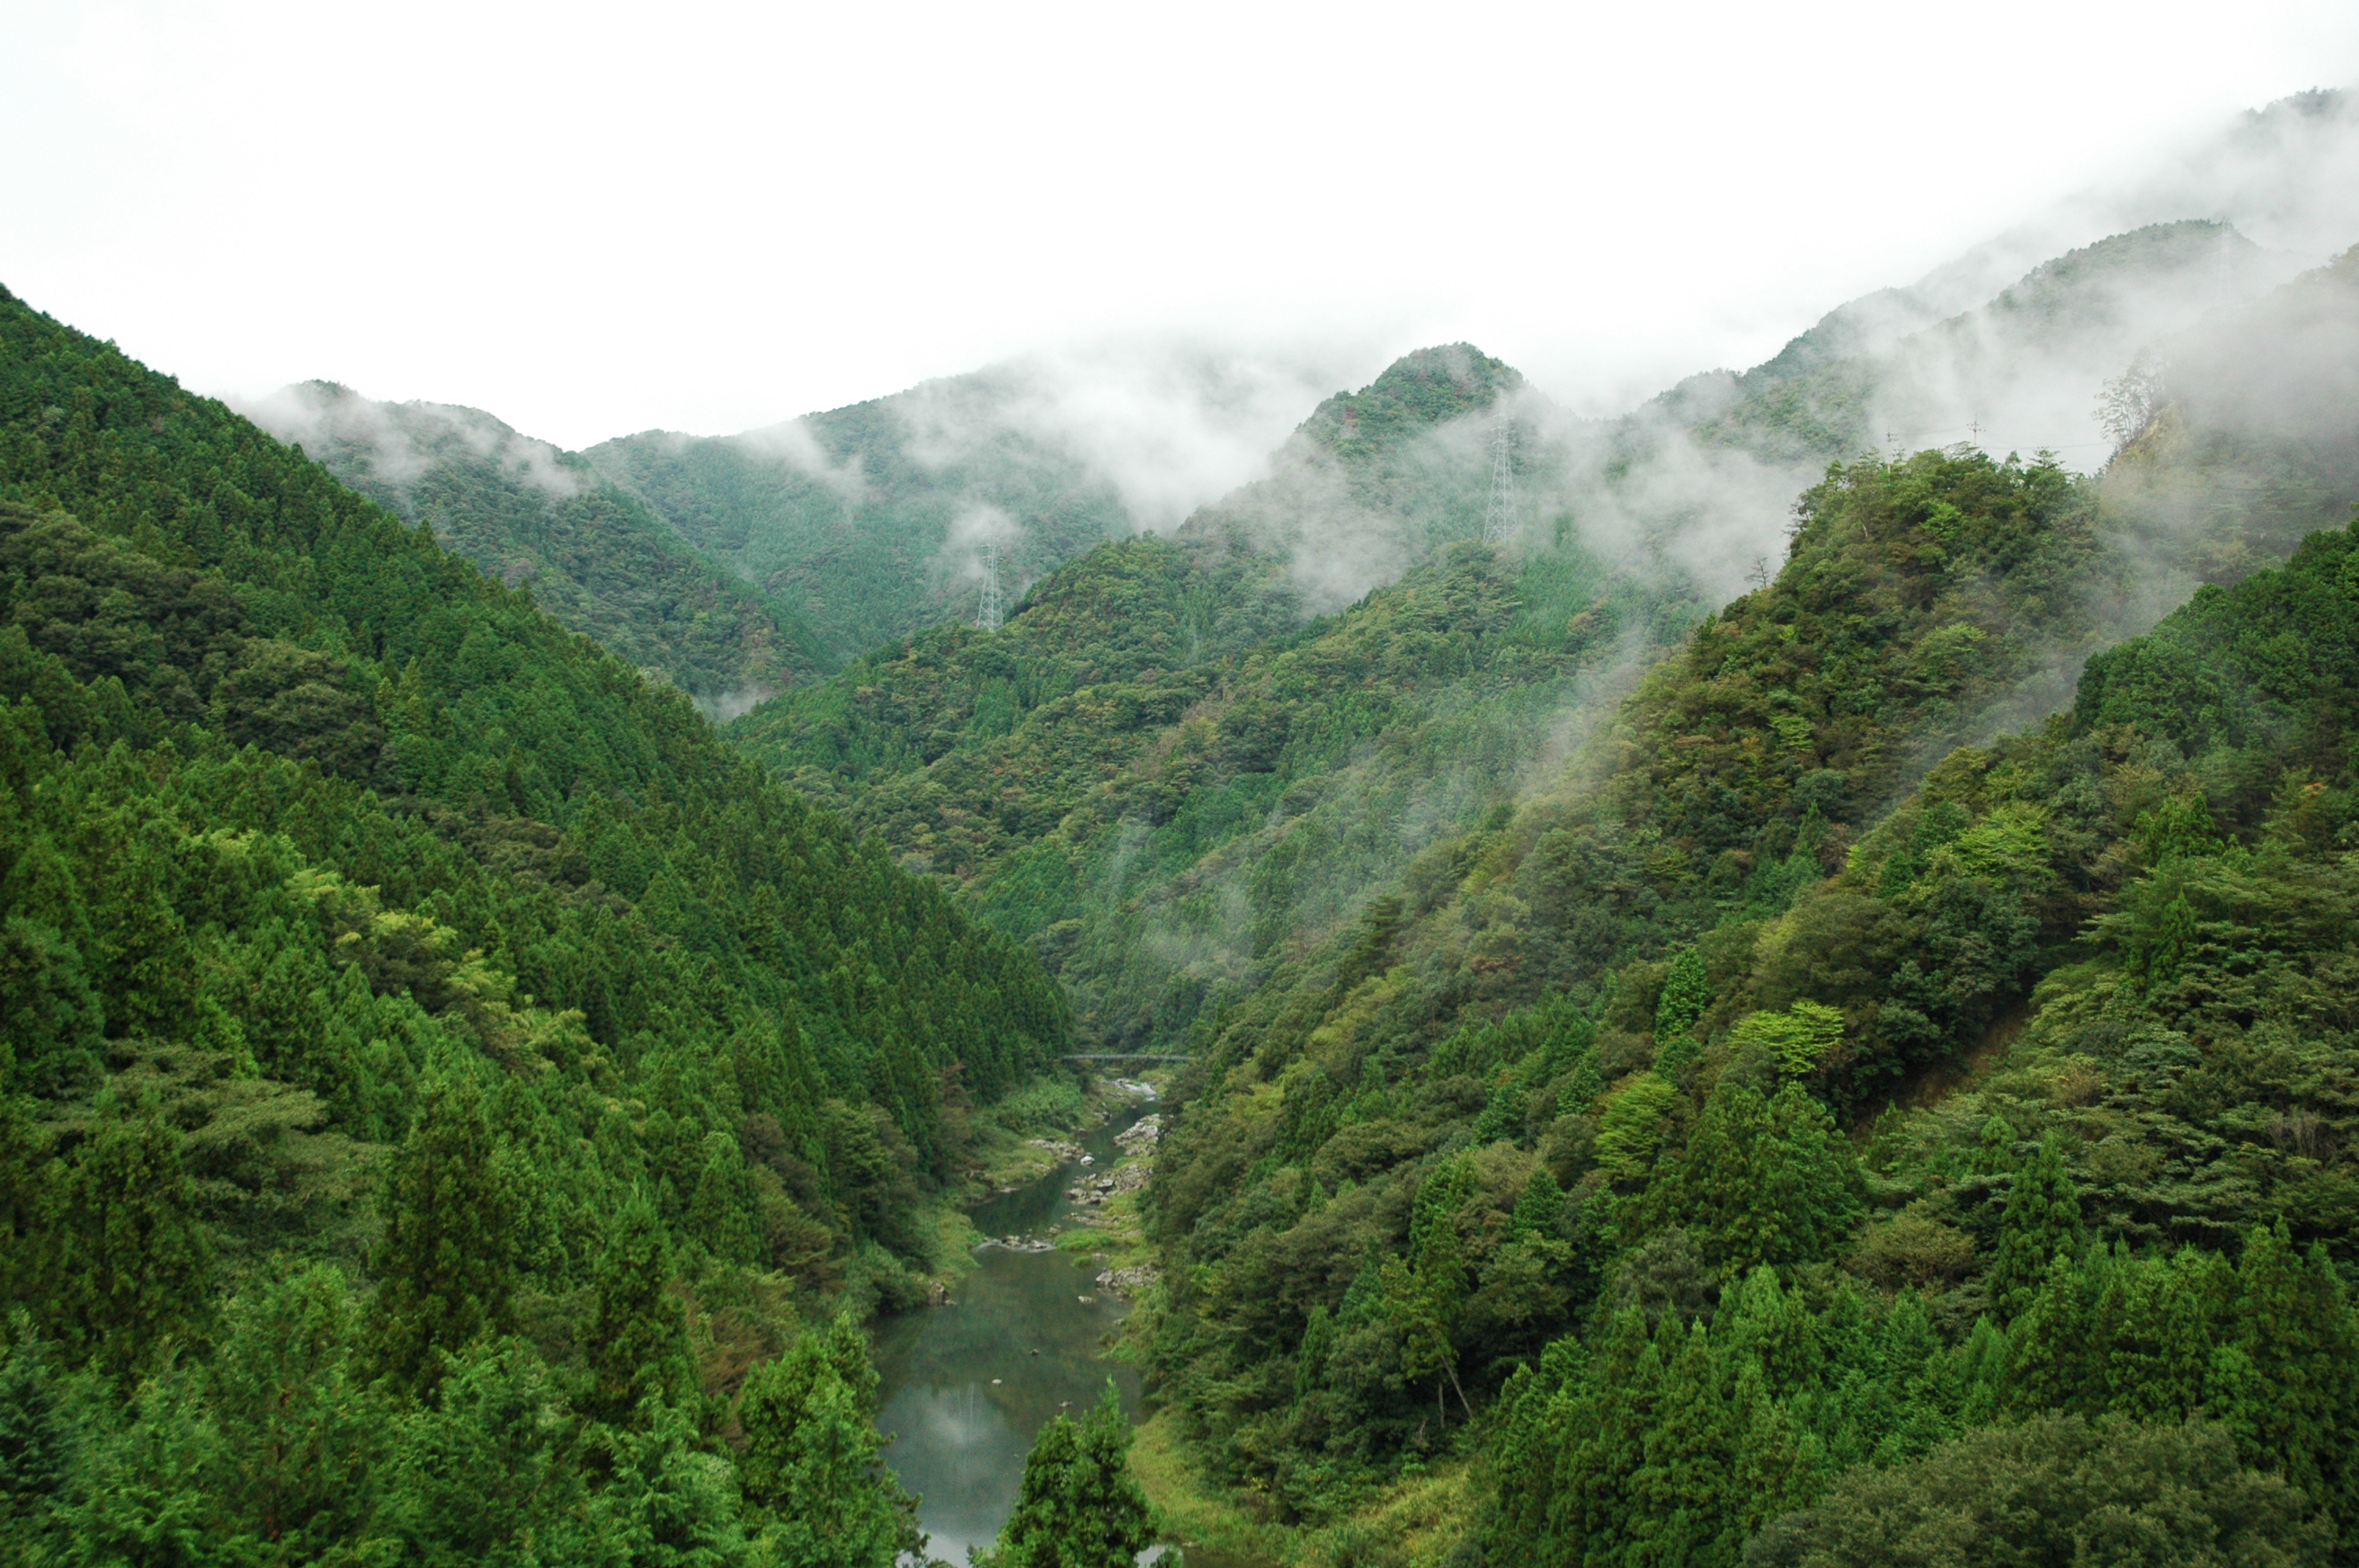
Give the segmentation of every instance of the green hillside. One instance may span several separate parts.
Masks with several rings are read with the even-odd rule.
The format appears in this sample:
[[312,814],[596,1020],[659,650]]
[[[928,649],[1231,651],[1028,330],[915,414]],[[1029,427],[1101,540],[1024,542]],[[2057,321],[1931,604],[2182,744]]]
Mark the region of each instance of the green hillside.
[[532,440],[481,411],[440,405],[378,403],[331,383],[308,383],[287,389],[254,409],[254,416],[282,439],[299,444],[341,481],[410,524],[431,526],[439,542],[512,588],[527,585],[541,609],[633,665],[689,692],[711,711],[737,711],[832,661],[794,613],[700,556],[633,496],[601,478],[583,458]]
[[690,545],[793,610],[837,664],[931,625],[973,617],[979,584],[971,541],[977,527],[1004,538],[1001,570],[1013,588],[1136,526],[1106,477],[1027,428],[1020,412],[1030,391],[1020,369],[954,377],[765,430],[713,439],[653,431],[601,443],[583,455],[592,466],[635,495]]
[[2049,444],[2064,445],[2061,431],[2087,426],[2101,385],[2137,353],[2283,280],[2285,263],[2221,223],[2188,220],[2119,234],[2043,263],[1981,308],[1882,342],[1859,319],[1897,326],[1909,318],[1902,304],[1832,317],[1759,367],[1741,374],[1696,377],[1659,400],[1660,411],[1705,443],[1735,447],[1773,461],[1841,460],[1900,440],[1911,447],[1970,440],[1978,425],[1999,449],[2042,430]]
[[[2091,665],[2072,713],[2026,737],[1954,754],[1893,813],[1872,806],[1903,748],[1957,700],[1947,649],[1976,642],[2003,663],[2006,631],[1951,614],[1912,638],[1897,609],[1925,536],[1892,502],[1955,509],[1950,542],[2010,554],[2026,521],[2051,536],[2089,502],[2062,477],[1926,454],[1897,470],[1847,470],[1819,495],[1779,581],[1723,612],[1632,698],[1590,754],[1598,784],[1432,852],[1355,933],[1208,1031],[1152,1195],[1169,1290],[1150,1339],[1154,1371],[1213,1473],[1313,1523],[1340,1517],[1422,1462],[1488,1454],[1487,1551],[1504,1561],[1593,1561],[1669,1538],[1695,1561],[1734,1561],[1749,1535],[1834,1491],[1828,1511],[1784,1527],[1795,1541],[1874,1528],[1850,1468],[1902,1465],[1994,1421],[2046,1410],[2154,1423],[2246,1408],[2210,1464],[2297,1473],[2312,1506],[2341,1501],[2359,1458],[2342,1438],[2359,1384],[2315,1385],[2280,1334],[2346,1361],[2359,1333],[2313,1240],[2350,1245],[2329,1118],[2340,967],[2349,964],[2347,695],[2338,668],[2359,625],[2347,530],[2314,537],[2291,567],[2216,591]],[[2247,1348],[2249,1383],[2170,1383],[2141,1346],[2170,1333]],[[1876,687],[1921,699],[1845,720],[1808,695]],[[2210,1279],[2183,1329],[2136,1317],[2184,1277]],[[1845,662],[1840,627],[1882,623],[1881,675]],[[1693,1485],[1658,1493],[1647,1477],[1681,1453]],[[1497,1396],[1501,1413],[1471,1429],[1460,1404]],[[1843,1120],[1875,1128],[1864,1158],[1836,1132]],[[2010,576],[2028,589],[2045,574],[2035,551]]]
[[[1430,841],[1472,826],[1563,744],[1583,702],[1623,663],[1681,630],[1696,611],[1678,591],[1645,589],[1570,542],[1518,560],[1473,542],[1488,492],[1487,409],[1521,378],[1463,345],[1407,356],[1364,391],[1328,399],[1278,457],[1274,475],[1206,509],[1174,535],[1105,546],[1047,578],[997,633],[943,627],[860,661],[830,681],[783,697],[735,723],[730,737],[806,792],[841,805],[912,865],[956,879],[970,909],[1041,950],[1074,1000],[1082,1034],[1113,1049],[1171,1049],[1203,1010],[1243,996],[1290,954],[1334,931]],[[1356,546],[1360,562],[1426,558],[1404,578],[1326,618],[1302,620],[1306,602],[1333,596],[1332,557]]]
[[[2136,1515],[2172,1464],[2208,1476],[2189,1507],[2340,1562],[2351,1552],[2359,1330],[2341,1295],[2353,1236],[2335,1108],[2351,939],[2348,644],[2359,630],[2349,529],[2315,534],[2285,569],[2249,572],[2325,506],[2352,507],[2347,259],[2181,347],[2122,459],[2097,481],[1954,451],[1839,465],[1802,500],[1785,569],[1708,622],[1598,729],[1550,786],[1426,852],[1367,913],[1201,1027],[1149,1200],[1166,1292],[1144,1340],[1153,1379],[1208,1475],[1372,1551],[1434,1464],[1458,1465],[1460,1515],[1463,1552],[1496,1562],[1889,1562],[1906,1519],[1982,1562],[2009,1529],[2067,1530],[2071,1509],[2045,1502],[2006,1522],[1988,1487],[2092,1488]],[[2140,620],[2162,583],[2223,577],[2153,632],[2092,657],[2064,715],[1977,749],[1993,713],[2039,714],[2058,673]],[[2093,1446],[2154,1456],[2104,1481],[2081,1468]],[[2154,503],[2162,483],[2234,503],[2171,513]]]
[[[1066,1005],[1032,957],[720,743],[691,707],[239,417],[7,296],[0,303],[0,1510],[12,1552],[34,1561],[625,1561],[658,1540],[698,1562],[745,1561],[753,1535],[822,1513],[891,1543],[908,1532],[895,1492],[874,1480],[873,1379],[856,1340],[817,1333],[827,1312],[918,1300],[939,1248],[927,1216],[962,1181],[991,1103],[1069,1047]],[[742,1484],[723,1430],[804,1433],[839,1456],[818,1471],[760,1442]],[[732,1406],[747,1368],[785,1352],[781,1371]]]

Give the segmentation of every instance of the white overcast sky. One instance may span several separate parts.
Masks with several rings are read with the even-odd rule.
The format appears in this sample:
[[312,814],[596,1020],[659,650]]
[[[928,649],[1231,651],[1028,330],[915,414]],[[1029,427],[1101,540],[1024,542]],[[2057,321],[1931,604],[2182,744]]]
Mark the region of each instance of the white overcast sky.
[[1470,338],[1576,406],[1602,412],[1706,365],[1751,363],[1843,297],[1914,276],[2045,202],[2214,132],[2234,113],[2303,88],[2359,82],[2359,5],[2294,0],[1893,4],[1147,5],[250,4],[0,5],[0,284],[202,390],[249,396],[307,376],[337,378],[375,396],[469,403],[571,448],[649,427],[725,433],[1029,351],[1119,341],[1223,345],[1358,382],[1418,343]]

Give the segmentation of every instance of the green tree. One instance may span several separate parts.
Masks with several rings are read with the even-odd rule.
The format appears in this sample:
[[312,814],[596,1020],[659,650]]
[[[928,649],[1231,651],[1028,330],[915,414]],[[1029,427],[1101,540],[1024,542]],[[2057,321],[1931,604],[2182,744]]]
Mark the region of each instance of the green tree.
[[2104,1397],[2104,1368],[2093,1334],[2093,1298],[2095,1293],[2085,1265],[2058,1251],[2037,1289],[2022,1296],[2007,1329],[2007,1400],[2018,1411],[2092,1411]]
[[1467,1273],[1458,1230],[1458,1217],[1473,1178],[1465,1161],[1457,1159],[1437,1169],[1421,1185],[1412,1213],[1408,1260],[1386,1259],[1380,1271],[1384,1306],[1400,1343],[1404,1375],[1416,1381],[1434,1376],[1437,1409],[1446,1413],[1443,1383],[1455,1390],[1471,1421],[1473,1412],[1458,1378],[1454,1334],[1467,1293]]
[[1847,1230],[1858,1209],[1853,1156],[1822,1107],[1798,1085],[1789,1084],[1768,1101],[1729,1075],[1715,1087],[1681,1159],[1651,1196],[1667,1223],[1681,1224],[1697,1238],[1707,1262],[1723,1279],[1740,1276],[1760,1263],[1781,1266],[1822,1259]]
[[2315,1506],[2282,1476],[2243,1466],[2228,1433],[2214,1424],[2145,1427],[2072,1415],[2045,1415],[2019,1425],[1984,1428],[1962,1436],[1909,1465],[1851,1470],[1810,1512],[1789,1516],[1767,1527],[1745,1552],[1746,1568],[1878,1568],[1898,1563],[2245,1564],[2278,1568],[2327,1562],[2331,1533]]
[[147,1365],[166,1343],[193,1344],[201,1339],[211,1321],[209,1247],[195,1212],[194,1186],[181,1164],[181,1135],[167,1121],[152,1092],[132,1108],[111,1094],[102,1100],[99,1127],[76,1152],[65,1185],[65,1203],[56,1234],[60,1254],[57,1301],[60,1334],[69,1346],[120,1374]]
[[2049,1274],[2050,1261],[2060,1253],[2078,1257],[2084,1235],[2078,1192],[2066,1171],[2058,1141],[2052,1134],[2043,1138],[2013,1180],[2000,1223],[1999,1240],[1985,1281],[1992,1303],[2010,1317],[2024,1309]]
[[397,1152],[378,1202],[383,1233],[370,1264],[379,1284],[371,1313],[370,1337],[378,1368],[406,1389],[427,1390],[440,1375],[438,1356],[506,1331],[511,1323],[513,1213],[499,1146],[486,1117],[482,1087],[467,1065],[449,1064],[428,1078],[417,1123]]
[[643,1400],[679,1402],[695,1384],[681,1303],[670,1292],[675,1271],[660,1223],[645,1195],[636,1194],[614,1212],[592,1271],[593,1306],[587,1340],[591,1387],[582,1402],[588,1413],[612,1423],[627,1423],[638,1418]]
[[1774,1062],[1782,1075],[1790,1077],[1806,1076],[1817,1071],[1825,1054],[1842,1041],[1844,1022],[1839,1010],[1805,999],[1780,1011],[1756,1011],[1741,1020],[1731,1033],[1731,1045],[1742,1052],[1756,1053]]
[[594,1428],[593,1466],[603,1474],[604,1483],[587,1501],[581,1541],[559,1540],[550,1558],[571,1546],[571,1560],[647,1564],[652,1568],[734,1568],[751,1560],[750,1546],[739,1518],[735,1485],[729,1462],[702,1448],[690,1412],[651,1398],[630,1423]]
[[1151,1510],[1126,1458],[1131,1436],[1115,1390],[1110,1380],[1092,1413],[1078,1424],[1060,1415],[1040,1433],[1027,1456],[1016,1506],[992,1552],[978,1556],[978,1568],[1126,1568],[1155,1539]]
[[2250,1232],[2237,1271],[2238,1388],[2218,1402],[2249,1464],[2281,1472],[2340,1520],[2346,1549],[2359,1552],[2359,1479],[2352,1473],[2359,1456],[2359,1332],[2337,1272],[2321,1247],[2305,1255],[2294,1249],[2283,1220]]
[[380,1499],[382,1478],[377,1467],[387,1414],[364,1389],[354,1367],[355,1316],[342,1273],[321,1264],[261,1288],[232,1304],[208,1390],[238,1512],[260,1538],[287,1558],[325,1554],[357,1537],[371,1521]]
[[763,1526],[763,1547],[782,1568],[888,1568],[903,1554],[923,1555],[924,1538],[915,1525],[915,1500],[903,1492],[879,1457],[886,1440],[875,1425],[875,1377],[859,1331],[848,1316],[840,1316],[823,1332],[805,1330],[780,1357],[755,1369],[741,1394],[738,1414],[746,1443],[737,1458],[738,1478],[750,1519]]
[[29,1315],[18,1309],[6,1322],[5,1355],[0,1357],[0,1535],[19,1542],[30,1561],[40,1561],[34,1549],[46,1542],[57,1521],[56,1506],[70,1472],[74,1437],[64,1405],[65,1386],[48,1347],[37,1334]]
[[385,1484],[392,1534],[416,1560],[433,1568],[530,1568],[563,1561],[612,1562],[612,1548],[584,1530],[585,1478],[579,1451],[579,1421],[567,1411],[549,1369],[527,1346],[513,1338],[471,1346],[453,1355],[428,1405],[408,1414],[392,1435]]

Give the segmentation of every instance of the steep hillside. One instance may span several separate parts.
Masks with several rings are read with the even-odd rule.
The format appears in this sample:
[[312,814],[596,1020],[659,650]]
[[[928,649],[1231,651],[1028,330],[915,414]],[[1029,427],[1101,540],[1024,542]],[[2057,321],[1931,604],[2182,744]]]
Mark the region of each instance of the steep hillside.
[[[1329,935],[1430,840],[1468,827],[1562,747],[1593,687],[1694,613],[1678,589],[1647,589],[1569,541],[1517,560],[1475,543],[1488,493],[1489,408],[1521,378],[1462,345],[1408,356],[1364,390],[1323,403],[1274,462],[1275,474],[1202,512],[1173,537],[1106,546],[1048,578],[998,633],[945,627],[862,661],[829,683],[785,697],[737,722],[731,736],[796,784],[878,830],[909,864],[949,875],[992,924],[1036,942],[1077,1002],[1084,1035],[1116,1049],[1169,1048],[1204,1010],[1246,994],[1278,961]],[[1387,579],[1420,558],[1406,578],[1328,617],[1302,623],[1304,602],[1332,597],[1341,572],[1370,568]]]
[[2176,554],[2195,579],[2223,582],[2282,556],[2306,532],[2335,523],[2359,495],[2359,246],[2239,311],[2155,344],[2106,388],[2105,409],[2115,438],[2123,442],[2106,475],[2107,502],[2150,539],[2158,555]]
[[[2101,387],[2139,351],[2287,279],[2293,258],[2271,254],[2223,224],[2189,220],[2119,234],[2043,263],[1980,308],[1882,342],[1883,331],[1909,319],[1907,297],[1871,297],[1829,318],[1771,360],[1742,375],[1695,378],[1665,398],[1665,412],[1703,441],[1738,447],[1772,460],[1844,459],[1898,441],[1911,447],[1972,440],[1993,450],[2075,448],[2100,438],[2094,409]],[[2103,452],[2080,452],[2085,469]]]
[[813,673],[829,657],[795,614],[704,558],[632,496],[599,476],[582,457],[526,438],[486,413],[442,405],[378,403],[330,383],[291,386],[247,411],[280,439],[299,444],[340,481],[411,524],[431,526],[440,542],[512,588],[528,585],[535,600],[557,620],[725,716]]
[[[1302,1519],[1331,1519],[1462,1439],[1473,1403],[1504,1388],[1506,1423],[1484,1469],[1501,1488],[1481,1545],[1497,1561],[1575,1561],[1674,1537],[1696,1561],[1734,1562],[1748,1536],[1819,1498],[1848,1465],[1904,1463],[2005,1411],[2065,1411],[2171,1422],[2227,1396],[2155,1380],[2110,1292],[2167,1290],[2156,1265],[2096,1253],[2052,1305],[2037,1291],[2059,1238],[2244,1245],[2243,1260],[2170,1266],[2213,1270],[2207,1342],[2267,1346],[2285,1310],[2349,1354],[2359,1336],[2325,1266],[2251,1228],[2316,1190],[2310,1235],[2349,1242],[2318,1162],[2335,1142],[2313,1102],[2335,1092],[2294,1064],[2330,1061],[2337,1014],[2302,1011],[2332,990],[2351,932],[2331,883],[2350,779],[2337,659],[2358,626],[2342,532],[2092,664],[2072,716],[2030,737],[1955,755],[1889,815],[1880,806],[1975,703],[2075,620],[2076,589],[2105,553],[2092,488],[2056,472],[1927,453],[1904,465],[1842,470],[1812,497],[1781,578],[1719,615],[1640,688],[1573,772],[1580,785],[1430,853],[1354,932],[1207,1030],[1151,1195],[1168,1281],[1150,1342],[1155,1376],[1212,1471]],[[1960,1069],[2042,974],[2052,975],[2002,1094],[1886,1119],[1864,1174],[1834,1124]],[[2357,1454],[2286,1424],[2243,1427],[2223,1462],[2300,1471],[2311,1504],[2346,1495]],[[2133,1072],[2137,1027],[2161,1029],[2178,1074],[2219,1053],[2219,1093],[2163,1107]],[[1703,1467],[1681,1503],[1645,1480],[1674,1444]],[[2127,1000],[2123,975],[2158,1022],[2122,1031],[2067,994]],[[2299,1370],[2257,1350],[2254,1400],[2281,1399]],[[2296,1055],[2262,1070],[2253,1029]],[[2191,980],[2175,1000],[2155,998],[2157,974]],[[2115,1107],[2066,1131],[2073,1107]],[[2094,946],[2096,972],[2058,968]],[[2351,1410],[2359,1386],[2315,1395]]]
[[[2341,1280],[2359,1249],[2348,1134],[2359,795],[2352,766],[2350,662],[2359,652],[2359,526],[2313,535],[2288,566],[2202,595],[2156,630],[2093,661],[2072,711],[2038,731],[1954,754],[1830,877],[1775,923],[1717,932],[1668,969],[1628,969],[1606,1011],[1654,1038],[1616,1047],[1603,1032],[1560,1102],[1550,1176],[1571,1173],[1582,1215],[1568,1230],[1603,1268],[1585,1367],[1569,1341],[1508,1385],[1499,1502],[1484,1532],[1500,1560],[1570,1561],[1666,1532],[1722,1546],[1760,1531],[1745,1562],[1877,1561],[1878,1510],[1935,1511],[1940,1464],[2002,1441],[1987,1423],[2141,1422],[2211,1450],[2195,1489],[2234,1488],[2239,1465],[2287,1489],[2264,1533],[2310,1542],[2305,1561],[2344,1562],[2358,1539],[2358,1330]],[[1732,1138],[1767,1099],[1769,1128],[1855,1069],[1855,1054],[1924,996],[1993,985],[2017,994],[2038,975],[2024,1022],[1988,1042],[1958,1091],[1880,1118],[1856,1173],[1841,1149],[1810,1172],[1786,1146],[1743,1154]],[[1647,1442],[1704,1442],[1694,1494],[1718,1501],[1679,1518],[1632,1476],[1631,1424],[1685,1408]],[[2007,1528],[1972,1513],[1941,1525],[1973,1560],[1975,1532]],[[2015,974],[1978,975],[1967,944],[2017,956]],[[2069,1443],[2010,1459],[2032,1476],[2071,1452]],[[2155,1440],[2126,1424],[2086,1428],[2122,1447]],[[2152,1508],[2159,1475],[2130,1485],[2128,1506]],[[1619,1162],[1635,1137],[1661,1143],[1652,1162]],[[1681,1323],[1727,1282],[1711,1326]],[[1588,1124],[1594,1166],[1561,1157]],[[1811,1277],[1808,1263],[1841,1260],[1849,1276]],[[1973,1487],[1956,1495],[1977,1514],[1995,1499]],[[2251,1507],[2216,1495],[2227,1519]]]
[[1033,958],[721,744],[691,708],[224,408],[0,295],[0,1161],[10,1544],[75,1541],[102,1559],[166,1537],[219,1543],[300,1538],[307,1552],[481,1561],[546,1549],[569,1561],[606,1560],[651,1532],[734,1562],[773,1503],[900,1517],[858,1454],[873,1454],[856,1337],[739,1414],[791,1423],[823,1407],[854,1459],[816,1495],[749,1475],[743,1498],[715,1440],[745,1368],[796,1340],[797,1309],[915,1300],[937,1247],[921,1218],[922,1191],[960,1178],[985,1106],[1067,1047],[1065,1006]]
[[960,376],[745,435],[711,439],[652,431],[602,443],[583,455],[695,547],[788,607],[810,627],[833,663],[850,659],[922,628],[974,615],[982,545],[994,543],[1011,589],[1136,527],[1110,481],[1077,456],[1041,438],[1022,416],[1031,391],[1019,369]]

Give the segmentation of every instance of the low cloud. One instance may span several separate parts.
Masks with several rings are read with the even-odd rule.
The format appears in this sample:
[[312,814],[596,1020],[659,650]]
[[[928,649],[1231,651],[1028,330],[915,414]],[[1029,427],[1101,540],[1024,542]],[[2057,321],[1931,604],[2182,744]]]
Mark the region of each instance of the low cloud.
[[570,499],[589,488],[592,481],[563,462],[563,454],[551,444],[521,434],[493,416],[473,408],[419,401],[397,404],[378,403],[338,384],[318,381],[292,384],[263,398],[238,405],[238,411],[281,440],[299,444],[315,456],[326,457],[340,448],[364,460],[370,479],[397,492],[407,491],[440,462],[470,460],[488,463],[555,499]]
[[929,469],[968,463],[1011,438],[1061,455],[1113,488],[1136,531],[1169,532],[1208,500],[1258,477],[1305,410],[1333,388],[1338,355],[1256,355],[1187,342],[1121,343],[1037,355],[991,367],[974,375],[926,384],[893,400],[908,455]]
[[726,438],[747,450],[781,461],[835,492],[848,505],[857,506],[869,492],[861,458],[856,454],[840,462],[831,458],[810,428],[807,419],[799,418]]

